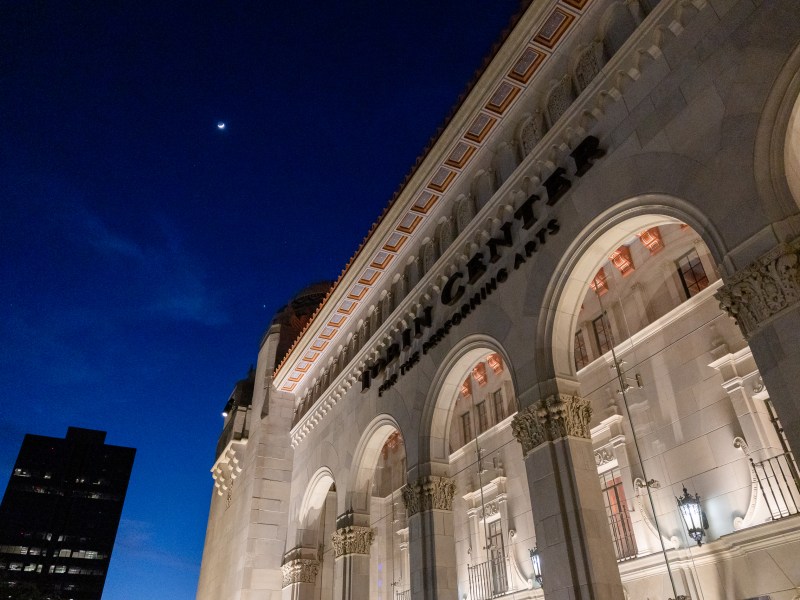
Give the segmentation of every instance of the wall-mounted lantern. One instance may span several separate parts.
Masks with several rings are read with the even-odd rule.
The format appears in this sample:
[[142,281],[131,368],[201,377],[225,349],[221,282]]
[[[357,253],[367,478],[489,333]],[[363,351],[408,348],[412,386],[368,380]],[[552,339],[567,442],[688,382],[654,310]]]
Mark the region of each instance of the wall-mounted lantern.
[[702,541],[705,536],[705,530],[709,527],[707,519],[700,502],[699,495],[691,496],[684,486],[683,491],[684,493],[682,497],[676,498],[681,514],[690,537],[696,541],[698,546],[702,546]]
[[541,567],[541,558],[537,547],[533,548],[535,549],[529,550],[531,562],[532,563],[534,578],[539,585],[542,586],[543,579]]

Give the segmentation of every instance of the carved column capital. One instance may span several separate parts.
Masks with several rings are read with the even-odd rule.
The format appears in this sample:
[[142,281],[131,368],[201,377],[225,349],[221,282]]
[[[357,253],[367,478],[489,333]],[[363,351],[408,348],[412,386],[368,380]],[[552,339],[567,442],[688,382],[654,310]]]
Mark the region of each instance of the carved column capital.
[[523,455],[527,456],[528,453],[546,441],[552,441],[567,436],[590,438],[589,426],[592,414],[592,409],[590,401],[575,395],[561,394],[556,394],[540,400],[518,412],[512,422],[512,430],[518,442],[522,445]]
[[281,566],[282,576],[282,587],[284,588],[292,584],[299,583],[315,583],[315,579],[319,569],[319,563],[316,559],[293,559]]
[[334,550],[335,558],[352,554],[369,554],[370,546],[374,538],[374,532],[370,527],[352,526],[347,526],[336,530],[331,535],[331,539]]
[[796,306],[800,303],[800,237],[792,242],[780,244],[772,250],[730,277],[715,295],[720,302],[720,307],[736,320],[746,338],[755,332],[768,320],[788,308]]
[[513,435],[522,446],[523,455],[527,457],[527,454],[547,440],[547,436],[538,416],[537,411],[536,404],[525,407],[518,411],[511,424]]
[[453,498],[455,493],[455,484],[453,479],[445,477],[429,476],[418,479],[415,484],[408,484],[403,488],[402,495],[408,518],[419,512],[435,509],[451,511]]

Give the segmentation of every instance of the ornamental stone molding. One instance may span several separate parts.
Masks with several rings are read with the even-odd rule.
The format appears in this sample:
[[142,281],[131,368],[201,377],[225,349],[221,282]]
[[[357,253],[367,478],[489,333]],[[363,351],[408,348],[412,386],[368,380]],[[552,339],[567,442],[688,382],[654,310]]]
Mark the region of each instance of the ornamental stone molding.
[[334,550],[334,555],[336,559],[342,556],[356,554],[369,555],[371,544],[374,538],[374,532],[370,527],[352,526],[347,526],[336,530],[331,535],[331,539]]
[[748,338],[770,319],[783,311],[800,303],[800,237],[791,242],[781,244],[748,266],[735,273],[719,290],[714,296],[720,301],[720,307],[736,320],[745,337]]
[[522,446],[523,455],[527,456],[530,451],[547,441],[552,441],[567,436],[580,437],[590,439],[590,433],[589,424],[591,420],[592,410],[590,401],[575,395],[557,394],[540,400],[518,412],[512,422],[512,430],[515,437]]
[[416,483],[404,486],[402,494],[408,517],[423,511],[434,510],[452,510],[452,502],[456,488],[454,480],[446,477],[428,476],[419,479]]
[[612,461],[615,459],[615,455],[611,446],[605,446],[601,448],[596,450],[595,450],[594,454],[597,468]]
[[301,559],[293,559],[281,566],[282,576],[282,589],[292,584],[299,583],[305,583],[314,584],[319,568],[319,561],[312,559]]

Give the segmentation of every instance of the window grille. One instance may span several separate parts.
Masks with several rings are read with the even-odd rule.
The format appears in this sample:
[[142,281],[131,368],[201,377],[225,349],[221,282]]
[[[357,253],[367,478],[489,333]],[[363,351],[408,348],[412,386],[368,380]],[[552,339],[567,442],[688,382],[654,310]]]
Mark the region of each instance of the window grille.
[[690,298],[709,286],[709,281],[698,254],[696,250],[692,250],[677,261],[678,272],[687,298]]
[[604,354],[611,349],[611,328],[607,316],[604,314],[593,320],[592,324],[599,353]]
[[581,329],[575,332],[574,345],[574,357],[576,370],[580,370],[589,364],[589,358]]
[[461,415],[462,434],[463,436],[463,443],[465,444],[472,440],[473,438],[470,412],[466,412]]
[[476,406],[477,413],[478,419],[478,434],[485,432],[489,426],[488,419],[488,412],[485,400],[480,402]]
[[475,565],[468,565],[468,570],[471,594],[471,600],[488,600],[511,592],[508,576],[508,559],[505,554],[504,541],[503,541],[501,521],[499,519],[487,524],[487,544],[489,551],[489,560]]
[[494,407],[496,422],[498,423],[505,419],[506,416],[504,404],[504,400],[502,390],[495,390],[492,395]]
[[624,489],[618,468],[603,473],[600,477],[606,512],[612,536],[616,557],[619,562],[637,557],[637,547],[628,509]]

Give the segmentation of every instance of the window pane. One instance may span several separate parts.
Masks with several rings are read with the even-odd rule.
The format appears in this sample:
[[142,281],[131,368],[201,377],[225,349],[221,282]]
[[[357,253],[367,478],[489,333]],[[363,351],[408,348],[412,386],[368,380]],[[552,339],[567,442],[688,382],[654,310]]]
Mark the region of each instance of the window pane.
[[697,252],[693,250],[677,261],[679,275],[688,299],[709,286],[709,281],[701,261]]
[[611,348],[611,331],[609,322],[605,314],[597,318],[592,322],[598,349],[601,354],[608,352]]

